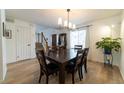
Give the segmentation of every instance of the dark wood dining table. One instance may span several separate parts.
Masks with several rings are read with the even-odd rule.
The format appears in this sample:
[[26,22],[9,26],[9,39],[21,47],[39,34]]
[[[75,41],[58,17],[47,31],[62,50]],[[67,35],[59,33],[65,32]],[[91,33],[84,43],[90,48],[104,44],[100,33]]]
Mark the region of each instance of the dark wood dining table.
[[56,63],[59,67],[59,82],[60,84],[64,84],[65,82],[65,67],[68,63],[68,62],[72,61],[76,58],[77,50],[73,49],[60,49],[56,50],[51,50],[47,52],[46,53],[45,55],[47,59],[54,63]]

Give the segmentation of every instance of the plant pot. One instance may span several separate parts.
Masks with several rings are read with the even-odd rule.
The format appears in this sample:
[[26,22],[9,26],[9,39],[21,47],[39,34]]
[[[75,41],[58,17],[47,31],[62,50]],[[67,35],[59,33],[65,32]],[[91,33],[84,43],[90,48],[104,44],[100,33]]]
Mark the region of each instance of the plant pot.
[[111,53],[112,55],[112,51],[113,50],[109,49],[104,48],[104,54],[110,55]]

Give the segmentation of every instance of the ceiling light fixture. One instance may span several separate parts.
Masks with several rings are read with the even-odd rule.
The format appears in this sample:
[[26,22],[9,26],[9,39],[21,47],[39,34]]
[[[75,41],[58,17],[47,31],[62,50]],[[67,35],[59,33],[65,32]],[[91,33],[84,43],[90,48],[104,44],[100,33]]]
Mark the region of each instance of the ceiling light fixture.
[[63,29],[61,28],[65,29],[72,30],[76,29],[76,25],[71,23],[69,19],[70,18],[69,13],[70,13],[70,9],[67,9],[67,14],[68,12],[67,17],[67,21],[66,19],[63,23],[62,20],[61,16],[60,18],[59,16],[58,21],[59,28],[60,28]]

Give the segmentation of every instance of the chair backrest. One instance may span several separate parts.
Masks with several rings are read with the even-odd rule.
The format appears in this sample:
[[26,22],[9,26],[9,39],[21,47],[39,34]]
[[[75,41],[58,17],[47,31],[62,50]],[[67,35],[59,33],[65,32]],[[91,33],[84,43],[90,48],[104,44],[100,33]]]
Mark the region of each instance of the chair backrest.
[[74,49],[82,49],[82,45],[74,45]]
[[86,63],[87,62],[87,58],[89,50],[89,48],[84,48],[84,56],[82,64],[83,63],[85,62]]
[[89,50],[89,48],[84,48],[85,54],[86,58],[87,57]]
[[75,62],[75,65],[81,64],[83,55],[84,54],[84,50],[79,50],[81,51],[77,51],[77,53],[76,58],[74,64]]
[[80,63],[80,65],[84,64],[85,61],[86,63],[88,52],[89,52],[89,48],[84,48],[82,51],[82,55],[80,61],[79,65]]
[[36,55],[38,60],[41,68],[46,74],[48,72],[47,67],[46,59],[44,53],[44,51],[42,50],[38,51],[37,50]]

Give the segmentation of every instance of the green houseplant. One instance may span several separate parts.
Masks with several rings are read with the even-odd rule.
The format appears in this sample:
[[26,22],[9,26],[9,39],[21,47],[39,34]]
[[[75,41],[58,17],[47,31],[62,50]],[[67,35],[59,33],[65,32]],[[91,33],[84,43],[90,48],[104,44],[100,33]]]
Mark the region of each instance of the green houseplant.
[[116,51],[117,53],[121,47],[121,46],[120,42],[121,38],[117,38],[113,39],[110,37],[104,37],[106,38],[102,38],[102,40],[97,42],[96,43],[97,48],[101,48],[104,49],[104,54],[112,54],[112,50]]

